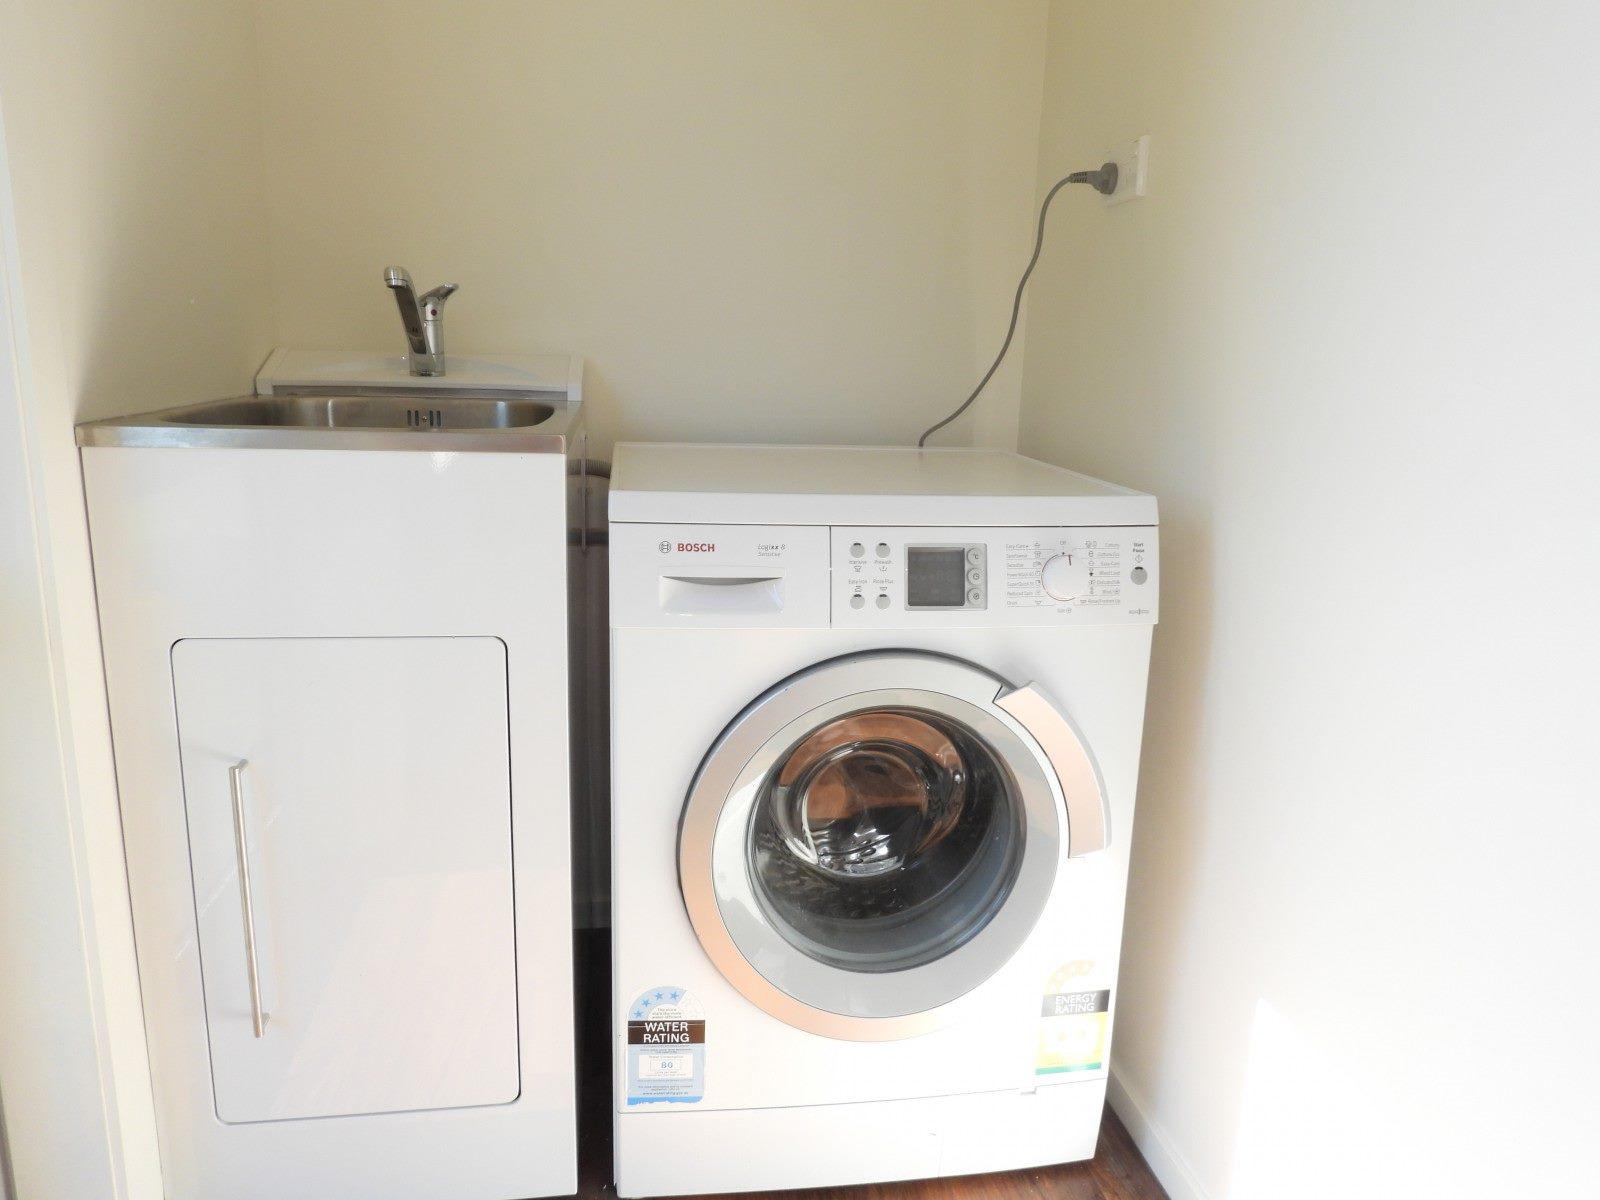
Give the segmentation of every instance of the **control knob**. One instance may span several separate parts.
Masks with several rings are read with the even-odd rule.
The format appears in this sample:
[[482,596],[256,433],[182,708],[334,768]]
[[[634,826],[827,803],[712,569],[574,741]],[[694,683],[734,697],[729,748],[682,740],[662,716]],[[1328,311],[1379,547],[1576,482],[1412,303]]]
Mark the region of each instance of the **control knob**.
[[1040,578],[1042,587],[1046,594],[1057,601],[1071,601],[1088,594],[1092,582],[1087,557],[1075,551],[1065,551],[1049,559],[1042,568]]

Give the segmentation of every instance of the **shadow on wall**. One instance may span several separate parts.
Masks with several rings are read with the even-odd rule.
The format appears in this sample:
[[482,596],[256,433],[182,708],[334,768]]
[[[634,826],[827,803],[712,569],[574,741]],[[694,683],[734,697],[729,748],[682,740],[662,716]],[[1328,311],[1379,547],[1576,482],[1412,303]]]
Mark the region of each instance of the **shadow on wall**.
[[3,1097],[0,1097],[0,1200],[8,1200],[16,1195],[15,1185],[8,1145],[3,1133],[5,1126]]
[[[1209,512],[1162,496],[1161,535],[1163,606],[1153,649],[1140,777],[1141,783],[1131,860],[1127,927],[1140,936],[1139,954],[1123,958],[1119,1021],[1135,1023],[1150,1042],[1139,1047],[1141,1056],[1160,1060],[1176,1031],[1197,1020],[1235,1025],[1241,1037],[1248,1026],[1248,1015],[1220,1009],[1200,1015],[1184,1008],[1167,984],[1166,967],[1187,958],[1193,917],[1186,906],[1170,904],[1169,897],[1191,895],[1200,874],[1204,843],[1214,834],[1215,817],[1204,804],[1206,747],[1205,709],[1191,700],[1206,691],[1212,664],[1213,554]],[[1221,1076],[1211,1081],[1214,1096],[1239,1095],[1239,1084],[1229,1087]],[[1163,881],[1160,893],[1139,884],[1154,875]],[[1198,970],[1223,969],[1225,964],[1200,964]]]

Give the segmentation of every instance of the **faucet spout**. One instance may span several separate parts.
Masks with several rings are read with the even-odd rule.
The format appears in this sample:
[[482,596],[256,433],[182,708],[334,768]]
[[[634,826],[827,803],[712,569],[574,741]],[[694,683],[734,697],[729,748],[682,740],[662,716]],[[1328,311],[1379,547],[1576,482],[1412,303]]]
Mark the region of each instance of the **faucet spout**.
[[409,346],[408,362],[411,375],[419,376],[441,376],[445,374],[445,360],[443,344],[443,309],[445,301],[459,288],[455,283],[442,284],[418,297],[408,271],[399,266],[389,266],[384,273],[385,284],[393,290]]

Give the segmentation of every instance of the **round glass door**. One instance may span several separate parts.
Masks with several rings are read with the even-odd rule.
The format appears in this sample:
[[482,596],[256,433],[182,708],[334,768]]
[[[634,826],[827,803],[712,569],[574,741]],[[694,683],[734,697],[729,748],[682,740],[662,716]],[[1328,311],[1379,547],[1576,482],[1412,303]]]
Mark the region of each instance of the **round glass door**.
[[863,1039],[909,1036],[944,1023],[946,1009],[1002,968],[1030,933],[1048,899],[1061,849],[1061,801],[1054,774],[1034,739],[995,701],[1010,685],[970,663],[931,654],[899,651],[854,655],[824,663],[778,684],[739,715],[711,748],[690,791],[680,832],[679,866],[685,901],[700,941],[724,975],[751,1001],[792,1024],[832,1036]]
[[1009,895],[1022,859],[1027,827],[1010,773],[973,731],[952,718],[926,710],[884,707],[855,711],[826,722],[777,760],[760,786],[750,826],[749,867],[760,902],[776,930],[797,950],[819,961],[855,971],[896,971],[934,961],[967,942],[987,924]]

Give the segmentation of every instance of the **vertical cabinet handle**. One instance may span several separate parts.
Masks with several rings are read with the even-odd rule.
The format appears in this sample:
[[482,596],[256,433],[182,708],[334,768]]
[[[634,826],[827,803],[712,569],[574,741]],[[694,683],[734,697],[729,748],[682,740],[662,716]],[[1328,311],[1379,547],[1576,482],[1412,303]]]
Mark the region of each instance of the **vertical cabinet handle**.
[[242,912],[247,973],[253,1032],[256,1039],[263,1037],[269,1018],[262,1005],[248,850],[246,835],[243,787],[243,773],[248,764],[247,760],[241,760],[227,768],[234,830]]

